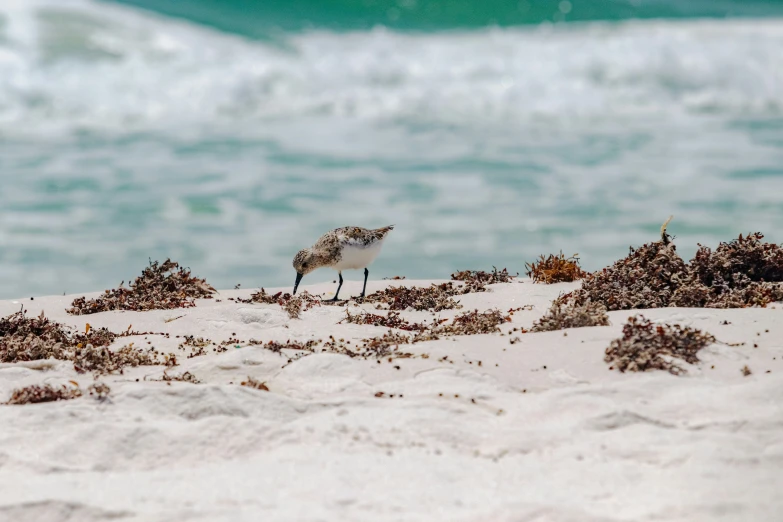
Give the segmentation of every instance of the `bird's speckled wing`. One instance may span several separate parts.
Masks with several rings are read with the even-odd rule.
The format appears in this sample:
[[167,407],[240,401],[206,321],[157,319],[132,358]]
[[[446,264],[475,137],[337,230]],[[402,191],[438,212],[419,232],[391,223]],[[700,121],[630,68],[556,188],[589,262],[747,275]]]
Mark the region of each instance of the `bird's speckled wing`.
[[351,246],[365,248],[385,238],[388,233],[395,227],[393,225],[376,229],[368,229],[360,227],[341,227],[330,232],[321,237],[313,247],[319,249],[328,250],[336,247]]

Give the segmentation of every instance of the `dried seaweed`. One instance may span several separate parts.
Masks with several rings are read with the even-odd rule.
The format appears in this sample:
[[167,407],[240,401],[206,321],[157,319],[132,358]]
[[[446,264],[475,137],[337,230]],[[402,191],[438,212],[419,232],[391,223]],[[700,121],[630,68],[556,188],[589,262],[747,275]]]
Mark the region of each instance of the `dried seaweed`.
[[452,309],[458,309],[462,307],[453,297],[477,291],[477,287],[473,285],[456,285],[451,282],[439,284],[434,284],[429,287],[389,287],[381,291],[366,296],[362,302],[369,303],[376,303],[376,308],[380,309],[384,308],[390,310],[402,310],[431,311],[435,312]]
[[574,295],[576,303],[584,304],[589,300],[602,304],[609,310],[620,310],[667,307],[680,283],[688,280],[686,265],[677,253],[674,244],[661,241],[643,245],[637,249],[630,248],[629,256],[616,262],[612,266],[591,274],[585,278],[582,288],[565,296]]
[[103,296],[88,300],[84,297],[76,298],[67,312],[73,315],[82,315],[117,310],[142,311],[194,307],[196,298],[211,298],[215,290],[202,279],[192,276],[190,270],[180,266],[168,258],[164,263],[150,261],[149,267],[145,268],[140,276],[127,288],[121,283],[119,288],[105,291]]
[[321,304],[321,300],[305,291],[295,296],[289,293],[279,292],[273,295],[267,294],[263,287],[260,290],[252,294],[249,299],[242,299],[238,298],[232,299],[239,303],[249,304],[257,303],[264,304],[277,304],[283,308],[288,314],[290,318],[297,319],[301,317],[301,313]]
[[177,364],[176,357],[170,354],[159,354],[154,348],[142,349],[134,347],[133,342],[116,350],[111,350],[107,347],[94,347],[93,345],[79,346],[75,349],[72,359],[74,363],[74,368],[79,372],[93,372],[99,375],[111,373],[123,373],[126,367],[148,366],[159,365],[173,366]]
[[[728,285],[730,288],[745,287],[751,282],[778,282],[783,281],[783,248],[779,245],[761,242],[765,235],[759,232],[755,232],[743,237],[743,235],[727,243],[721,242],[714,252],[710,248],[700,245],[690,264],[693,274],[706,286],[715,286],[716,283]],[[741,274],[745,277],[741,280],[735,279],[737,274]]]
[[432,332],[437,335],[469,335],[495,333],[500,332],[500,325],[511,321],[510,315],[504,315],[500,310],[489,310],[482,312],[476,310],[457,315],[449,324],[438,325],[432,328]]
[[352,358],[373,359],[387,359],[390,363],[393,359],[408,358],[414,358],[414,354],[402,351],[398,348],[402,344],[408,344],[414,341],[409,337],[403,334],[396,333],[389,331],[381,337],[376,337],[368,339],[363,339],[361,345],[352,343],[350,340],[341,339],[337,339],[332,336],[323,344],[322,352],[341,354]]
[[259,390],[265,391],[269,391],[269,389],[264,382],[259,381],[249,376],[246,381],[241,382],[242,386],[248,387]]
[[104,328],[95,329],[87,325],[85,333],[74,333],[69,327],[50,320],[43,314],[29,319],[22,311],[0,319],[0,362],[8,362],[12,363],[53,358],[73,362],[76,370],[80,372],[92,371],[99,374],[122,371],[127,366],[169,364],[176,364],[176,358],[169,355],[160,355],[152,348],[146,350],[134,348],[132,344],[115,351],[110,350],[108,346],[119,336]]
[[346,308],[346,317],[337,324],[345,322],[349,323],[366,325],[379,326],[410,331],[425,331],[428,327],[425,323],[411,323],[400,316],[400,312],[390,311],[384,316],[363,312],[359,314],[352,314]]
[[783,299],[783,247],[762,242],[763,235],[757,232],[720,245],[714,252],[701,245],[694,258],[687,265],[679,256],[670,236],[665,232],[668,222],[661,228],[661,240],[630,251],[627,257],[602,270],[586,276],[581,288],[557,299],[556,303],[571,306],[583,305],[590,301],[602,304],[610,311],[674,306],[685,307],[734,308],[766,305]]
[[588,275],[579,265],[579,259],[576,253],[567,259],[561,251],[559,254],[551,254],[547,257],[540,255],[538,260],[532,263],[526,263],[526,274],[536,283],[541,283],[550,284],[562,282],[572,282],[583,278]]
[[23,310],[0,319],[0,362],[7,362],[11,363],[38,360],[51,358],[63,360],[71,360],[73,356],[73,351],[80,346],[90,345],[99,346],[107,346],[112,343],[117,336],[105,328],[93,329],[88,326],[86,333],[82,334],[73,333],[69,327],[50,320],[42,313],[36,317],[27,317]]
[[484,285],[502,283],[510,283],[514,277],[519,275],[510,275],[506,268],[499,270],[493,266],[492,272],[467,270],[456,272],[450,275],[452,280],[461,281],[476,288],[482,288],[475,291],[484,291]]
[[287,342],[271,341],[261,345],[264,349],[266,349],[276,353],[281,353],[282,350],[290,350],[314,353],[317,345],[321,343],[321,340],[310,340],[303,343],[298,341],[287,340]]
[[165,370],[162,376],[159,380],[165,382],[185,382],[193,384],[199,384],[202,382],[196,378],[193,374],[187,371],[177,375],[169,375]]
[[68,400],[74,399],[82,396],[82,391],[77,387],[68,387],[64,385],[57,387],[47,384],[42,386],[38,385],[33,385],[18,389],[13,390],[11,397],[5,404],[10,405],[19,405]]
[[178,350],[185,350],[186,348],[190,348],[190,353],[186,355],[189,358],[206,355],[207,353],[206,348],[215,344],[210,339],[206,339],[202,337],[197,338],[192,335],[186,335],[183,342],[178,345]]
[[572,328],[599,326],[605,326],[609,325],[609,320],[606,309],[602,304],[589,301],[583,304],[578,304],[570,306],[565,306],[554,302],[549,310],[544,316],[534,323],[531,331],[538,332],[551,331]]
[[676,375],[682,374],[686,371],[670,358],[678,358],[692,365],[699,361],[697,355],[699,351],[715,341],[714,336],[696,329],[677,325],[655,324],[642,316],[634,316],[624,325],[622,338],[614,340],[606,350],[605,361],[622,372],[638,371],[664,370]]
[[98,401],[102,402],[108,399],[111,393],[111,388],[104,383],[100,382],[92,383],[88,388],[89,395],[95,397]]
[[363,339],[362,351],[366,354],[379,359],[384,358],[409,358],[414,357],[412,353],[402,352],[399,349],[400,345],[410,344],[413,340],[407,335],[390,331],[379,337],[375,337],[367,339]]
[[672,300],[672,304],[678,306],[700,306],[712,308],[736,308],[750,306],[758,306],[763,307],[770,303],[783,300],[783,285],[779,284],[783,279],[783,246],[762,242],[763,234],[756,232],[719,245],[715,251],[701,245],[688,266],[690,279],[687,286],[681,287]]

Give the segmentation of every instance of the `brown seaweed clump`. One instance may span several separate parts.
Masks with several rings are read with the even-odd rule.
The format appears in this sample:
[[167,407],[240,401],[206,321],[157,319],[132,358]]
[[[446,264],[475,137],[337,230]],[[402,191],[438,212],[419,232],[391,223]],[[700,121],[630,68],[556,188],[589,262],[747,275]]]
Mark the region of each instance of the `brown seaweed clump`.
[[402,310],[431,311],[436,312],[445,310],[462,308],[461,306],[453,297],[477,291],[475,286],[469,285],[456,285],[451,282],[439,284],[433,284],[429,287],[389,287],[381,291],[376,292],[365,297],[363,303],[375,303],[378,309],[385,308],[389,310]]
[[81,345],[108,346],[113,342],[117,335],[104,328],[94,329],[88,326],[86,333],[82,334],[75,334],[66,326],[48,319],[43,312],[38,317],[27,317],[24,311],[20,311],[0,319],[0,362],[11,363],[46,359],[51,358],[63,360],[72,360],[74,351]]
[[346,317],[340,323],[344,322],[356,324],[379,326],[404,330],[409,331],[421,331],[425,330],[429,327],[423,323],[411,323],[400,316],[400,312],[390,311],[385,316],[363,312],[359,314],[352,314],[346,308]]
[[673,297],[671,305],[684,306],[718,308],[736,308],[750,306],[758,306],[763,307],[770,303],[783,300],[783,268],[783,246],[762,242],[763,234],[756,232],[719,245],[714,251],[707,247],[700,245],[688,267],[690,279]]
[[557,304],[582,305],[589,301],[602,304],[610,311],[674,306],[683,307],[733,308],[752,306],[763,306],[783,299],[783,246],[761,242],[763,234],[757,232],[719,245],[715,251],[700,245],[695,257],[687,265],[680,257],[666,230],[667,221],[661,229],[661,240],[635,249],[631,248],[628,256],[608,267],[587,276],[581,288],[557,299]]
[[687,268],[684,262],[677,253],[674,244],[661,241],[643,245],[637,249],[631,248],[628,256],[608,267],[587,276],[582,284],[582,288],[558,299],[560,303],[572,297],[576,303],[582,304],[591,301],[603,304],[609,311],[634,309],[667,307],[680,284],[688,280]]
[[165,370],[160,379],[153,379],[165,382],[186,382],[192,384],[200,384],[201,382],[195,375],[187,371],[180,374],[174,375],[170,375]]
[[249,376],[246,381],[241,382],[241,386],[249,387],[255,389],[263,391],[269,391],[269,389],[265,383],[257,380]]
[[33,385],[18,389],[13,390],[11,397],[5,404],[10,405],[20,405],[58,401],[75,399],[82,396],[82,391],[77,387],[67,387],[64,385],[57,387],[47,384],[42,386],[38,385]]
[[83,315],[116,310],[142,311],[194,307],[196,298],[212,298],[215,289],[204,280],[192,276],[190,270],[180,266],[177,262],[168,259],[162,263],[151,261],[149,266],[143,270],[142,274],[127,288],[121,283],[119,288],[105,291],[103,296],[88,300],[84,297],[76,298],[67,312],[73,315]]
[[534,283],[541,283],[550,284],[564,282],[572,282],[586,277],[587,273],[579,266],[579,259],[576,254],[567,259],[561,251],[558,255],[551,254],[547,257],[540,255],[538,260],[532,263],[526,263],[527,275],[532,279]]
[[262,346],[263,348],[279,354],[284,350],[291,350],[301,352],[315,353],[315,347],[322,342],[320,339],[313,339],[305,342],[290,340],[285,341],[287,342],[271,341],[267,342],[266,344],[256,343]]
[[167,364],[172,365],[176,364],[176,358],[169,355],[162,356],[156,352],[154,348],[144,349],[134,348],[132,344],[115,351],[110,350],[109,346],[118,336],[105,328],[93,329],[88,324],[85,333],[74,333],[66,326],[48,319],[42,312],[39,316],[30,318],[22,311],[0,319],[0,362],[12,363],[48,359],[50,358],[73,362],[75,370],[81,372],[94,372],[98,374],[120,372],[127,366]]
[[247,304],[255,303],[268,304],[277,304],[283,308],[288,314],[290,318],[297,319],[301,317],[301,313],[310,309],[316,306],[321,306],[321,300],[310,294],[306,291],[302,291],[300,294],[295,296],[289,293],[279,292],[273,295],[267,294],[263,287],[260,290],[252,294],[249,299],[234,299],[235,301]]
[[519,275],[510,275],[506,268],[499,270],[493,266],[492,272],[468,270],[459,271],[451,274],[451,279],[464,282],[468,285],[477,289],[476,291],[485,291],[484,286],[489,284],[506,283],[510,283],[514,277]]
[[362,340],[361,344],[353,343],[349,340],[342,339],[337,339],[332,336],[323,344],[322,352],[332,353],[345,355],[351,358],[372,359],[386,359],[390,361],[394,359],[407,358],[412,358],[416,355],[401,350],[400,345],[416,342],[406,335],[390,331],[380,337],[376,337]]
[[111,350],[107,347],[96,347],[90,344],[86,346],[77,346],[71,358],[74,363],[74,368],[79,372],[92,372],[99,375],[111,373],[124,373],[124,368],[129,367],[163,365],[170,367],[177,365],[176,356],[169,354],[159,354],[154,348],[142,349],[136,348],[132,343],[117,350]]
[[413,354],[399,350],[400,345],[409,344],[412,342],[410,336],[390,331],[381,336],[367,339],[363,339],[363,343],[361,348],[365,356],[371,356],[378,359],[387,358],[409,358],[414,357]]
[[500,325],[511,321],[511,315],[504,315],[500,310],[489,310],[482,312],[474,310],[457,316],[449,324],[439,325],[432,328],[433,334],[448,335],[470,335],[496,333],[500,331]]
[[609,325],[609,320],[606,309],[602,304],[589,301],[585,303],[567,306],[555,302],[544,316],[534,323],[531,331],[538,332],[551,331],[572,328],[599,326],[605,326]]
[[699,363],[698,352],[715,341],[714,336],[696,329],[677,325],[655,324],[642,316],[630,317],[623,329],[623,338],[614,340],[606,350],[605,361],[622,372],[635,371],[665,370],[675,375],[683,374],[685,370],[670,358],[680,359],[690,364]]

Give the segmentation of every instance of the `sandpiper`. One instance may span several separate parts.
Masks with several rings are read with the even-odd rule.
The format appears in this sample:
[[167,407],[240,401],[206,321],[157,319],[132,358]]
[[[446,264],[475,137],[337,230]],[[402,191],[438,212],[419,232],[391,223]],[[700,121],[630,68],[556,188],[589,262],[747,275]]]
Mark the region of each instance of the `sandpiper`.
[[342,270],[364,268],[364,284],[361,297],[365,296],[367,281],[369,272],[367,268],[374,260],[380,252],[384,240],[394,225],[376,229],[367,229],[359,227],[344,227],[336,229],[325,234],[311,247],[299,251],[294,258],[293,265],[297,273],[293,293],[295,294],[302,277],[320,267],[329,267],[338,271],[339,279],[338,287],[334,297],[328,301],[337,301],[339,292],[343,283]]

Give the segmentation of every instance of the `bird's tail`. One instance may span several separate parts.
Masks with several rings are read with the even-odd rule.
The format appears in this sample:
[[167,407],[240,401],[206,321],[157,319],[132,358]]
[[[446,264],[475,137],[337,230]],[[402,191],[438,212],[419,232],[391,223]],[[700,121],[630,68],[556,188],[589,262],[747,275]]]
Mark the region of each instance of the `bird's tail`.
[[385,227],[379,228],[375,230],[374,231],[378,237],[383,238],[392,230],[393,230],[395,225],[390,225]]

